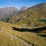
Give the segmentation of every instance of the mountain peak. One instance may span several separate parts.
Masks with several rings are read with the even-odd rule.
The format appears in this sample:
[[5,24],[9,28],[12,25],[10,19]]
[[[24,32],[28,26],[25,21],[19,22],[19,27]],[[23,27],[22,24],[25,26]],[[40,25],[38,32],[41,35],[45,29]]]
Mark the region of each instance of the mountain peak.
[[24,8],[28,8],[25,6],[21,7]]
[[42,6],[46,5],[46,3],[39,3],[41,4],[37,4]]
[[19,10],[21,9],[15,6],[11,6],[8,8],[14,8],[15,10],[15,8]]
[[27,10],[28,7],[24,6],[22,7],[21,7],[20,11],[24,11]]
[[46,3],[42,3],[35,5],[32,7],[29,8],[37,8],[37,9],[41,8],[46,7]]
[[46,3],[40,3],[42,4],[46,4]]

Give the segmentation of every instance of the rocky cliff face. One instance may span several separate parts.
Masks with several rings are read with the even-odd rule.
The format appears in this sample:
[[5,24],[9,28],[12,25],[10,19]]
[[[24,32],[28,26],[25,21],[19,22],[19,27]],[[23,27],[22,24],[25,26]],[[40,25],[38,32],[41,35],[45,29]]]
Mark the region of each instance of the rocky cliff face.
[[13,15],[18,13],[19,9],[15,7],[3,7],[5,8],[0,8],[0,21],[2,19],[3,20],[5,18],[13,16]]

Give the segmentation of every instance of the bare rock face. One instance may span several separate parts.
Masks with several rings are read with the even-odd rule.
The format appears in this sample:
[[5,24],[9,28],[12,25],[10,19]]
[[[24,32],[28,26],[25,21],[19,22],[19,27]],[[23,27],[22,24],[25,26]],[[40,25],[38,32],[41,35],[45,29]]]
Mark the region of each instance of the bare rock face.
[[20,10],[20,12],[23,11],[27,10],[29,8],[25,6],[23,6]]
[[4,18],[8,18],[12,16],[13,16],[13,15],[18,13],[19,9],[15,7],[3,7],[5,8],[0,8],[0,20],[4,20]]

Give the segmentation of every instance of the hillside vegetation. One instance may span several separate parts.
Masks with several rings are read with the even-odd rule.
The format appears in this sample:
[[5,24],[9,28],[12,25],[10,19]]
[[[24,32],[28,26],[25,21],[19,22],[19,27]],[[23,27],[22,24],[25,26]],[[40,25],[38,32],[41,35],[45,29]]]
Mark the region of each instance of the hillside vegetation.
[[0,22],[0,28],[1,26],[0,35],[0,46],[30,46],[28,45],[33,46],[33,45],[36,46],[46,46],[46,38],[39,36],[35,33],[31,32],[23,32],[15,30],[14,31],[12,27],[17,27],[19,25],[13,25],[8,23]]

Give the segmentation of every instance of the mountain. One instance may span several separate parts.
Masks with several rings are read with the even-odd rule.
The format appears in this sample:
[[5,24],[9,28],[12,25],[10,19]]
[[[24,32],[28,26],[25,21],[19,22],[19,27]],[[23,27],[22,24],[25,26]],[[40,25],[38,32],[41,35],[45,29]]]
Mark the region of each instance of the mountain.
[[32,19],[41,19],[46,18],[46,3],[43,3],[39,4],[29,8],[25,11],[20,13],[18,16],[24,16],[22,17],[26,16],[24,17],[30,16],[27,18]]
[[28,7],[24,6],[20,8],[20,12],[24,11],[28,9]]
[[37,24],[34,24],[39,22],[36,20],[45,19],[46,19],[46,3],[41,3],[36,5],[35,5],[29,8],[23,12],[21,12],[18,14],[16,15],[18,16],[12,16],[9,21],[11,24],[14,20],[14,23],[18,22],[16,23],[20,24],[24,23],[25,24],[26,22],[27,26],[29,22],[32,26],[32,22],[35,26]]
[[[3,8],[1,8],[0,17],[1,17],[1,15],[3,16],[1,19],[2,21],[0,21],[0,46],[46,46],[46,3],[43,3],[33,6],[25,10],[25,11],[21,12],[18,14],[19,11],[20,11],[20,9],[19,10],[17,10],[17,12],[16,12],[15,8],[11,7],[10,8],[8,7],[8,8],[5,8],[5,10]],[[4,13],[7,15],[4,15]],[[2,22],[2,21],[5,21],[5,22]],[[6,22],[9,22],[9,23],[6,23]],[[6,9],[8,9],[6,10]],[[18,9],[18,8],[17,8]],[[3,9],[3,10],[2,10]],[[3,13],[2,12],[3,12]],[[1,13],[2,13],[2,14]],[[12,23],[12,24],[11,24]]]
[[0,20],[5,21],[5,19],[9,18],[15,14],[17,14],[19,10],[19,9],[13,6],[14,7],[8,7],[0,8]]

